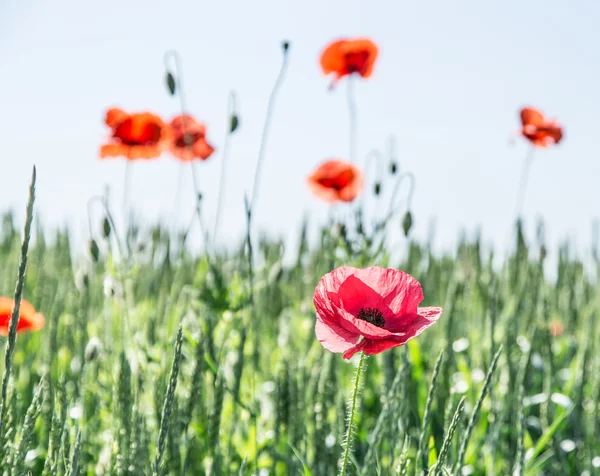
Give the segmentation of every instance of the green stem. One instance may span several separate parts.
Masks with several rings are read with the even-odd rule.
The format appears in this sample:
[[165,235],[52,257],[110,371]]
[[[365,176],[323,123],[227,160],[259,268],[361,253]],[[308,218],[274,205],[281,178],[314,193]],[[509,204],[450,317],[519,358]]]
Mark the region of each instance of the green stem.
[[344,451],[340,472],[340,476],[345,476],[346,474],[351,447],[354,435],[354,427],[353,425],[356,408],[357,399],[360,385],[360,377],[363,371],[365,360],[365,355],[363,351],[361,351],[358,366],[355,375],[353,389],[350,402],[350,407],[349,418]]

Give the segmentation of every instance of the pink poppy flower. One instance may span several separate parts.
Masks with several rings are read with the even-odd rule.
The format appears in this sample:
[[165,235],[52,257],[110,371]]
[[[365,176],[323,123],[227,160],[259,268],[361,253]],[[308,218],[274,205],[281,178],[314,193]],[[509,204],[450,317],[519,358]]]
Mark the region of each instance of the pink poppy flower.
[[317,311],[317,319],[315,329],[317,337],[325,349],[338,353],[343,353],[343,359],[350,359],[355,353],[363,351],[367,354],[377,354],[391,348],[403,345],[436,322],[443,310],[438,307],[417,307],[423,299],[422,287],[416,279],[401,270],[372,267],[361,269],[350,267],[340,267],[325,275],[316,288],[313,301]]

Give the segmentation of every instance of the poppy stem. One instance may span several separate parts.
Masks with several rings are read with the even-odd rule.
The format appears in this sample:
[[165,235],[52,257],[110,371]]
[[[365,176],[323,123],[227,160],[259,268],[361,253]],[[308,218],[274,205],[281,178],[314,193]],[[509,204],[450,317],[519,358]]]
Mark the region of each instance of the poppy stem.
[[216,243],[218,230],[224,196],[226,179],[226,165],[228,157],[229,147],[229,140],[237,125],[233,123],[234,117],[237,117],[237,97],[235,91],[230,91],[228,102],[228,122],[226,126],[226,134],[223,147],[223,153],[221,161],[221,166],[219,186],[217,207],[213,232],[213,242]]
[[360,379],[365,366],[365,356],[364,351],[361,351],[359,360],[354,380],[353,388],[349,403],[348,426],[345,439],[344,448],[344,452],[341,461],[340,476],[346,476],[350,454],[350,448],[351,448],[354,436],[354,415],[355,417],[357,403],[360,386]]
[[251,198],[249,207],[251,211],[254,210],[254,205],[256,201],[257,197],[259,181],[261,174],[267,142],[268,135],[272,120],[275,102],[278,93],[282,86],[287,68],[288,60],[288,48],[287,43],[283,43],[283,60],[281,64],[280,70],[273,88],[270,95],[267,106],[267,111],[260,144],[255,172]]
[[517,218],[520,218],[524,202],[526,189],[528,184],[529,170],[534,157],[534,148],[531,146],[528,152],[523,163],[517,194],[516,213]]
[[187,121],[188,123],[186,102],[182,83],[183,73],[180,54],[175,50],[168,50],[164,56],[165,69],[169,70],[168,65],[169,58],[173,58],[175,66],[176,73],[174,77],[175,87],[173,94],[177,94],[179,99],[184,136],[184,141],[188,149],[191,159],[190,163],[191,167],[194,192],[194,206],[197,213],[202,235],[205,240],[205,244],[208,248],[207,238],[208,240],[208,234],[204,225],[201,214],[201,192],[198,179],[196,174],[195,163],[193,159],[193,143],[191,138],[188,134]]
[[405,172],[400,174],[394,187],[390,201],[388,214],[384,221],[391,219],[395,211],[401,207],[396,205],[397,197],[404,179],[409,179],[410,183],[409,191],[407,197],[406,206],[407,210],[411,211],[413,197],[416,184],[416,178],[412,172]]
[[130,219],[129,206],[129,202],[130,190],[132,179],[132,172],[131,161],[127,159],[125,166],[124,180],[123,203],[123,212],[126,229],[127,231],[129,228]]
[[355,159],[357,136],[357,111],[354,90],[354,79],[353,75],[349,75],[347,82],[347,98],[349,117],[349,159],[351,163],[355,163]]

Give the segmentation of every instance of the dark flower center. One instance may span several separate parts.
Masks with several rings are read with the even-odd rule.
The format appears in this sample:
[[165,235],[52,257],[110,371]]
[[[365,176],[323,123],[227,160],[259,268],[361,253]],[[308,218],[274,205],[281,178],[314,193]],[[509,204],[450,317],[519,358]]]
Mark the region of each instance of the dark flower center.
[[378,327],[383,328],[385,324],[385,320],[382,313],[379,309],[373,308],[361,308],[356,317],[360,319],[370,323]]

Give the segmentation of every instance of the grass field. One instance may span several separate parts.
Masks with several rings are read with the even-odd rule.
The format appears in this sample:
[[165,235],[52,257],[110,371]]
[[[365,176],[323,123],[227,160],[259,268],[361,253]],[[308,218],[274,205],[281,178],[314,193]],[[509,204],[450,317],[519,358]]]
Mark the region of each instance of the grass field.
[[[38,332],[9,334],[4,369],[0,462],[4,474],[295,474],[438,474],[596,474],[600,465],[598,402],[600,398],[600,361],[597,357],[597,284],[567,247],[559,251],[557,280],[549,280],[542,269],[546,252],[540,239],[526,239],[517,226],[514,251],[501,268],[492,267],[493,255],[482,252],[479,241],[462,241],[452,254],[435,254],[426,243],[411,242],[401,262],[389,261],[385,227],[369,235],[363,230],[324,228],[317,243],[309,243],[305,228],[293,263],[282,262],[282,243],[265,239],[251,240],[253,260],[244,243],[228,254],[212,252],[194,256],[162,226],[131,228],[123,234],[107,221],[93,224],[89,257],[76,256],[67,233],[59,231],[51,238],[34,224],[30,246],[14,222],[23,220],[7,213],[0,231],[1,295],[24,297],[45,315],[46,326]],[[364,358],[366,368],[355,387],[357,355],[349,362],[323,348],[315,337],[314,289],[323,275],[340,265],[397,267],[411,274],[422,283],[426,304],[445,308],[437,323],[406,345]],[[352,442],[345,470],[339,467],[348,434]],[[348,399],[354,402],[353,428],[348,432]],[[25,257],[28,265],[22,290],[20,281]]]

